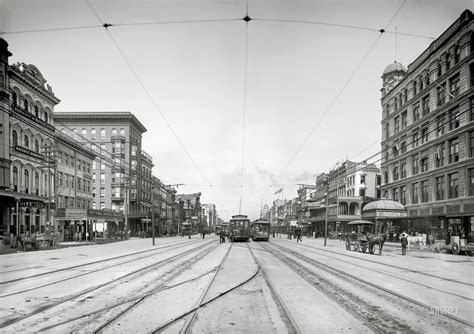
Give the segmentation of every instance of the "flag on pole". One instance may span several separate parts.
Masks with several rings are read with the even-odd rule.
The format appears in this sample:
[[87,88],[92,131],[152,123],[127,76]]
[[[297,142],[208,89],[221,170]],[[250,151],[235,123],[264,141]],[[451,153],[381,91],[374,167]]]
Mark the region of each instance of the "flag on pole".
[[281,188],[274,193],[276,195],[280,193],[282,193],[283,189]]

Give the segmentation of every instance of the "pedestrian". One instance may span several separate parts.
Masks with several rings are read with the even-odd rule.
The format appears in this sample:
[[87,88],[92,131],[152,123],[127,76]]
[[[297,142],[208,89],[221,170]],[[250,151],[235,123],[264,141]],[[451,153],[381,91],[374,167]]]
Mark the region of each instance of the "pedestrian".
[[402,248],[402,255],[406,255],[406,250],[408,243],[407,235],[404,230],[404,232],[400,235],[401,246]]
[[301,241],[302,243],[301,233],[301,229],[297,228],[295,231],[295,235],[297,239],[297,242]]

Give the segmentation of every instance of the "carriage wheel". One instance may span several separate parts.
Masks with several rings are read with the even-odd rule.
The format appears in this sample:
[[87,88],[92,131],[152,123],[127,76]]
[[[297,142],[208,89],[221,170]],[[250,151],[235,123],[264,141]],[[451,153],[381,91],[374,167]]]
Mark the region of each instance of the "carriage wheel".
[[58,238],[54,238],[51,242],[52,247],[57,248],[59,246],[59,242]]
[[367,246],[366,245],[362,245],[361,250],[364,254],[365,253],[367,249]]
[[451,246],[451,250],[454,255],[458,255],[460,251],[460,247],[458,243],[454,242],[453,242]]

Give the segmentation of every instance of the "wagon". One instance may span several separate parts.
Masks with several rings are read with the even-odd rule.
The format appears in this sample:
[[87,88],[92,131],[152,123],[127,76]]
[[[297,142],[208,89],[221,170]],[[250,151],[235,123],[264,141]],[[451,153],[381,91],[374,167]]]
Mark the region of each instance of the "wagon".
[[369,221],[363,220],[357,220],[347,223],[358,230],[351,233],[347,234],[346,241],[346,249],[348,250],[365,252],[369,247],[370,242],[367,237],[365,229],[368,227],[372,227],[374,223]]
[[32,237],[35,239],[36,244],[36,248],[39,249],[57,248],[59,245],[59,234],[57,233],[46,233],[44,234],[37,234]]
[[434,252],[438,253],[444,251],[448,251],[457,256],[459,253],[464,251],[465,254],[469,256],[473,256],[474,252],[474,243],[466,241],[468,239],[462,239],[458,236],[450,236],[450,242],[447,246],[444,240],[435,240],[434,247]]

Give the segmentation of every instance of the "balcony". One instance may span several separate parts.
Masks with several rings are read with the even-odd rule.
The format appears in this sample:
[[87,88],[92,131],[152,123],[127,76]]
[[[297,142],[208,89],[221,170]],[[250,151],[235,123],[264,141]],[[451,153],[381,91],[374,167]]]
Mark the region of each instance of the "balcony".
[[116,201],[124,201],[124,196],[121,194],[117,194],[113,193],[111,199],[113,202]]

